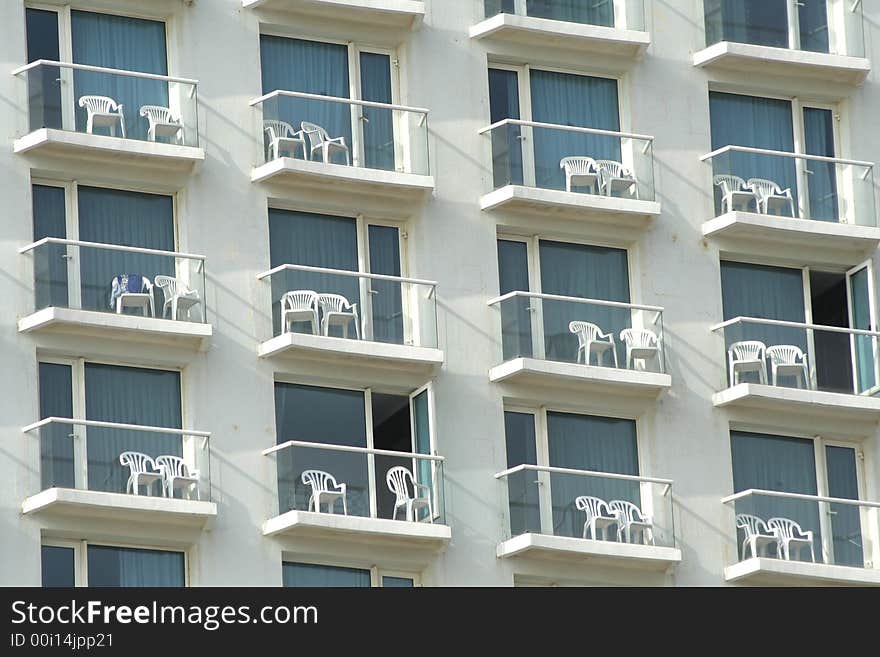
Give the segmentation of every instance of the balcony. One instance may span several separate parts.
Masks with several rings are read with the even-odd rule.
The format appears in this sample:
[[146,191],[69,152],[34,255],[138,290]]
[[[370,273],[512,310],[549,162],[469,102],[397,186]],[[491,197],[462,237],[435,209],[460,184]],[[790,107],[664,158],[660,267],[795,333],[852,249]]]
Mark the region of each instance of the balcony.
[[155,344],[198,350],[212,334],[212,326],[205,320],[205,256],[143,248],[47,237],[18,250],[33,260],[34,282],[34,312],[18,320],[18,332],[46,336],[89,336],[134,343]]
[[501,483],[508,513],[505,540],[497,546],[497,556],[502,559],[515,557],[566,562],[570,564],[666,571],[681,560],[681,552],[675,545],[673,514],[672,482],[664,479],[523,464],[494,475]]
[[878,333],[871,331],[750,317],[736,317],[712,327],[713,331],[723,336],[726,352],[728,386],[713,395],[714,406],[757,410],[768,414],[793,413],[806,417],[815,416],[830,420],[877,423],[880,419],[880,363],[878,359]]
[[[777,76],[856,86],[862,84],[871,68],[865,54],[864,23],[861,2],[818,2],[807,4],[793,0],[774,0],[769,3],[762,0],[745,0],[741,3],[728,3],[717,0],[704,0],[705,10],[706,48],[695,53],[693,59],[694,66],[734,71],[748,75]],[[754,16],[760,15],[761,23]]]
[[425,13],[425,3],[418,0],[242,0],[243,8],[294,12],[305,16],[321,18],[335,21],[343,20],[366,24],[372,27],[399,30],[416,30],[421,26]]
[[[341,445],[291,440],[267,449],[262,453],[275,462],[278,486],[278,513],[263,524],[263,535],[288,538],[360,549],[366,546],[400,551],[410,558],[428,560],[444,548],[451,538],[450,528],[445,524],[443,484],[443,457],[432,455]],[[314,495],[316,490],[325,490],[317,501]],[[407,500],[414,500],[409,511]]]
[[663,341],[662,308],[657,307],[529,292],[515,291],[490,300],[487,304],[499,311],[502,330],[502,362],[488,370],[491,382],[566,389],[581,392],[603,392],[618,395],[654,399],[671,385],[671,377],[665,373]]
[[533,216],[538,219],[557,217],[620,227],[641,228],[660,213],[660,204],[655,201],[652,137],[595,129],[509,119],[504,119],[479,131],[490,140],[492,156],[492,191],[479,198],[481,210],[502,210]]
[[427,109],[278,90],[251,101],[250,105],[261,110],[264,162],[253,169],[251,181],[276,185],[282,194],[307,194],[327,208],[342,209],[354,205],[360,210],[364,202],[373,200],[404,212],[411,212],[412,204],[422,202],[432,194],[435,184],[429,171]]
[[555,2],[538,3],[530,9],[525,0],[479,0],[479,16],[485,18],[469,29],[470,38],[528,48],[556,48],[572,53],[606,54],[615,58],[624,67],[638,59],[650,44],[650,36],[645,30],[645,8],[643,0],[615,0],[611,2],[595,3],[579,8],[572,7],[571,3]]
[[880,243],[874,199],[873,163],[736,146],[726,146],[702,157],[702,161],[711,163],[714,188],[714,218],[702,223],[703,236],[719,240],[726,250],[752,254],[777,255],[786,248],[808,262],[854,265],[869,257]]
[[291,363],[313,363],[326,373],[331,366],[341,367],[350,374],[356,371],[374,376],[393,375],[413,386],[421,385],[433,376],[443,363],[444,354],[437,346],[436,282],[424,280],[300,265],[285,264],[259,274],[258,279],[264,282],[264,307],[271,308],[272,334],[258,346],[258,355],[263,358],[279,358]]
[[20,96],[27,109],[25,124],[20,127],[13,143],[13,152],[35,158],[49,158],[38,162],[65,160],[73,167],[84,160],[113,169],[127,168],[134,176],[148,171],[168,177],[179,185],[206,156],[199,146],[198,125],[197,81],[188,79],[46,60],[39,60],[14,70],[13,74],[21,81]]
[[[23,428],[23,432],[36,438],[34,453],[39,460],[40,492],[26,498],[22,504],[22,513],[46,519],[102,520],[120,523],[144,523],[200,530],[217,515],[217,505],[211,501],[209,432],[108,422],[50,417]],[[128,483],[134,472],[139,472],[137,493]],[[128,456],[135,453],[146,455],[146,460],[133,459]]]
[[[736,543],[730,565],[725,567],[724,573],[726,581],[762,585],[808,586],[813,585],[880,586],[880,503],[866,501],[764,490],[749,489],[724,498],[722,502],[730,513],[730,536]],[[753,535],[755,545],[753,550],[750,539]]]

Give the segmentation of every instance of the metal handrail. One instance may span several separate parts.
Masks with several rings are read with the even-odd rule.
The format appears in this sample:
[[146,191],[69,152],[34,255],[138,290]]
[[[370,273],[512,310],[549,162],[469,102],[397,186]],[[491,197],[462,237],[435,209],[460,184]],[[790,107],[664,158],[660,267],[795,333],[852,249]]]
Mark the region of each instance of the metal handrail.
[[254,106],[276,97],[281,96],[318,100],[353,105],[393,110],[427,115],[430,111],[429,109],[369,101],[331,96],[302,92],[298,92],[283,90],[276,90],[254,99],[249,102],[249,106]]
[[547,300],[573,302],[586,304],[649,311],[660,313],[665,312],[663,307],[593,299],[588,299],[577,297],[522,291],[513,291],[494,298],[487,301],[487,305],[491,306],[518,296],[532,298],[538,298]]
[[880,337],[880,332],[864,330],[812,324],[795,322],[783,320],[766,319],[744,316],[738,316],[712,326],[710,329],[713,332],[726,328],[734,324],[741,323],[763,324],[777,326],[842,333],[852,335],[863,335],[873,337]]
[[569,126],[549,123],[506,118],[478,130],[478,134],[484,134],[504,125],[516,125],[584,133],[634,139],[653,142],[654,137],[652,136],[593,128],[582,127],[578,126]]
[[302,265],[283,264],[257,275],[257,280],[262,280],[271,276],[284,270],[305,271],[320,273],[334,274],[356,278],[364,278],[397,282],[428,286],[433,288],[437,286],[437,282],[423,279],[409,278],[363,272],[348,270],[343,270],[321,267]]
[[17,68],[12,71],[12,75],[17,76],[24,72],[42,65],[54,66],[94,72],[128,76],[133,77],[165,81],[191,85],[196,88],[198,81],[192,79],[149,73],[116,69],[105,67],[42,59],[40,59],[25,65]]
[[21,428],[23,433],[28,433],[43,426],[54,423],[109,428],[144,431],[154,433],[161,433],[185,436],[193,436],[205,438],[210,438],[211,432],[142,425],[91,420],[67,418],[52,416]]
[[674,484],[673,480],[659,478],[584,470],[551,466],[544,466],[529,464],[521,464],[502,471],[495,474],[493,478],[500,479],[522,471],[536,471],[560,474],[570,474],[584,476],[592,476],[613,479],[661,484],[670,487]]
[[319,449],[324,450],[368,454],[404,458],[416,458],[425,460],[442,462],[446,460],[444,456],[411,453],[389,450],[322,443],[309,442],[296,440],[289,440],[262,451],[262,454],[267,456],[290,447],[295,447]]
[[51,237],[46,237],[18,249],[18,253],[23,254],[47,244],[56,244],[112,250],[144,254],[165,256],[205,261],[206,256],[197,254],[193,254],[138,247],[127,246]]
[[875,502],[823,496],[758,489],[748,489],[720,499],[723,504],[727,504],[752,495],[756,495],[786,498],[837,504],[874,508],[880,508],[880,502]]
[[731,151],[774,156],[787,157],[793,159],[801,159],[865,167],[872,170],[874,163],[870,162],[799,153],[733,145],[727,145],[704,155],[700,157],[700,161],[706,161],[715,157]]

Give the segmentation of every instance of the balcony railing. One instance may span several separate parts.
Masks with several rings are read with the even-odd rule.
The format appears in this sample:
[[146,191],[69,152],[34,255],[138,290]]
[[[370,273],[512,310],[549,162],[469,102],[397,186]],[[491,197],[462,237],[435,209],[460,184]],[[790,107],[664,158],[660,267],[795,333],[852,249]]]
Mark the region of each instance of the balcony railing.
[[428,151],[428,109],[291,91],[277,90],[250,101],[250,105],[262,109],[264,163],[284,156],[308,162],[346,165],[354,167],[422,175],[430,175]]
[[198,129],[197,80],[94,66],[46,60],[38,60],[13,71],[13,75],[24,81],[28,106],[28,132],[46,128],[154,142],[198,147]]
[[144,248],[47,237],[21,248],[19,253],[32,255],[34,267],[34,310],[38,311],[48,307],[56,307],[186,321],[205,322],[205,256]]
[[877,226],[874,196],[873,163],[867,162],[729,145],[702,156],[700,160],[711,163],[713,176],[715,211],[716,216],[735,210],[768,215],[865,226]]
[[259,274],[257,279],[266,281],[265,291],[270,297],[265,300],[266,309],[271,305],[273,337],[290,332],[423,347],[437,348],[436,282],[426,280],[302,265],[285,264]]
[[820,0],[805,3],[794,0],[743,0],[736,2],[727,2],[723,0],[704,0],[706,39],[706,46],[725,41],[858,57],[865,57],[864,24],[861,0],[830,1]]
[[595,540],[631,543],[664,547],[675,547],[673,516],[672,480],[556,467],[522,464],[500,472],[494,476],[502,483],[508,503],[508,519],[505,539],[528,533]]
[[132,484],[132,475],[139,471],[137,495],[210,501],[211,492],[209,432],[91,420],[49,417],[22,428],[23,433],[35,436],[40,442],[40,489],[63,488],[102,492],[136,494]]
[[498,309],[501,315],[503,361],[526,358],[645,371],[665,372],[662,317],[663,311],[661,307],[530,292],[514,291],[490,300],[487,305]]
[[875,396],[880,390],[880,364],[878,346],[879,333],[872,331],[749,317],[736,317],[711,327],[712,331],[722,333],[725,342],[728,386],[748,382],[849,394]]
[[521,185],[534,188],[575,192],[597,196],[654,201],[655,196],[653,161],[653,137],[613,131],[513,119],[504,119],[479,130],[480,134],[489,135],[492,151],[493,188],[497,189],[508,185]]
[[[871,569],[880,568],[880,503],[867,501],[765,490],[749,489],[724,498],[721,502],[734,512],[735,523],[730,532],[736,532],[737,549],[734,554],[736,560],[740,561],[758,556],[782,560]],[[793,521],[797,526],[792,532],[788,521]],[[786,543],[785,537],[794,537],[793,541]],[[753,550],[751,536],[756,536]]]
[[645,31],[645,9],[644,0],[600,0],[596,2],[574,2],[570,0],[545,0],[537,2],[530,0],[478,0],[484,19],[503,13],[607,27],[641,31]]
[[[445,524],[443,456],[294,440],[290,440],[262,452],[276,462],[278,491],[278,515],[291,511],[310,511],[360,517],[428,523]],[[330,491],[320,497],[320,508],[316,508],[313,494],[319,487]],[[412,505],[397,504],[405,499],[416,499]],[[322,475],[331,475],[332,481],[325,480]]]

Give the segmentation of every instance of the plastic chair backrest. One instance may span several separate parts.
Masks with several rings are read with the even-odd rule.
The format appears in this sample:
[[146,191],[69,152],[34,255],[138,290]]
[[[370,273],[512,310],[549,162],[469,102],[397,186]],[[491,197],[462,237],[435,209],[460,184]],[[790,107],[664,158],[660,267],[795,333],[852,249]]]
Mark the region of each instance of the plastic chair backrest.
[[745,191],[746,184],[743,178],[730,174],[719,174],[714,176],[713,180],[715,185],[722,187],[722,193],[726,195],[733,192]]
[[156,472],[157,468],[156,461],[148,455],[140,452],[131,451],[121,452],[119,457],[120,465],[129,467],[131,474]]
[[770,535],[770,531],[766,523],[760,518],[754,515],[748,514],[738,514],[735,519],[737,528],[743,529],[747,537],[762,535]]
[[658,338],[652,331],[645,329],[628,328],[621,331],[620,336],[625,343],[631,347],[640,348],[656,347],[658,343]]
[[102,114],[111,113],[117,111],[120,107],[114,99],[109,97],[97,95],[85,95],[80,97],[78,103],[80,107],[86,108],[88,112]]
[[310,290],[296,290],[286,292],[281,299],[282,310],[290,310],[294,311],[301,310],[311,310],[315,309],[318,300],[318,296],[317,292]]
[[789,365],[802,364],[804,361],[804,353],[800,348],[794,345],[777,345],[767,348],[766,352],[772,363],[779,365]]
[[617,512],[629,522],[637,521],[635,522],[645,521],[645,517],[638,506],[631,502],[623,500],[613,500],[608,505],[612,512]]
[[146,105],[141,107],[139,112],[140,116],[148,118],[151,124],[161,123],[170,124],[179,123],[179,119],[175,116],[169,108],[161,106],[151,105]]
[[164,470],[166,477],[190,477],[190,470],[183,458],[172,455],[161,455],[154,460],[159,469]]
[[613,515],[610,510],[608,504],[600,498],[591,496],[578,496],[575,501],[575,505],[577,509],[585,512],[587,516],[587,521],[600,517],[610,517]]
[[318,302],[323,311],[336,313],[348,311],[352,306],[343,295],[326,293],[318,295]]
[[797,522],[787,518],[779,517],[775,517],[767,520],[767,527],[779,536],[783,538],[791,538],[803,536],[805,533]]
[[560,168],[563,168],[567,174],[578,175],[597,174],[598,170],[594,159],[590,157],[578,156],[564,157],[560,162]]
[[[396,498],[396,502],[403,502],[414,498],[415,494],[415,480],[411,471],[407,468],[403,466],[395,466],[388,470],[386,476],[386,483],[390,491],[394,493]],[[412,483],[413,497],[409,493],[410,487],[408,483]]]
[[741,341],[730,344],[729,351],[734,355],[734,362],[739,361],[764,360],[766,352],[766,347],[764,343],[759,341]]
[[747,187],[752,188],[757,193],[763,197],[777,195],[781,195],[782,191],[779,185],[774,181],[766,179],[752,178],[747,181]]
[[307,470],[302,472],[301,477],[303,484],[310,486],[314,493],[330,491],[332,489],[337,489],[338,485],[333,475],[321,470]]

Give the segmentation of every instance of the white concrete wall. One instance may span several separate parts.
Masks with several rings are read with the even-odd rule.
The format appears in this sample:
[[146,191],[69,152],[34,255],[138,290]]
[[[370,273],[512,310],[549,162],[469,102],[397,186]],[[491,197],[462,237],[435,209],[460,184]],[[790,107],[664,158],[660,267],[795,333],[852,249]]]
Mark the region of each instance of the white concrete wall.
[[[500,562],[494,550],[503,533],[500,489],[492,474],[506,467],[503,426],[503,388],[488,382],[487,371],[500,356],[500,326],[485,300],[497,294],[496,227],[524,223],[501,213],[481,213],[477,201],[491,186],[489,142],[476,131],[489,123],[486,48],[466,35],[477,14],[476,0],[428,0],[425,24],[416,33],[392,35],[316,20],[301,20],[242,9],[240,0],[196,0],[192,5],[168,0],[154,3],[170,22],[172,74],[199,79],[199,129],[206,160],[178,191],[181,249],[207,255],[207,303],[215,334],[206,352],[185,356],[183,375],[186,415],[191,427],[213,431],[212,488],[220,512],[212,528],[198,536],[164,536],[165,541],[194,542],[189,557],[193,585],[278,585],[281,581],[282,550],[297,550],[296,544],[261,537],[260,525],[276,506],[273,463],[259,452],[274,443],[273,378],[282,366],[256,358],[257,341],[266,321],[256,274],[268,268],[268,188],[250,183],[250,169],[260,158],[258,115],[247,101],[260,95],[259,22],[291,25],[291,32],[401,46],[401,102],[430,108],[431,168],[436,181],[435,197],[408,218],[408,274],[438,280],[439,331],[447,362],[435,380],[438,448],[445,457],[447,515],[453,537],[448,549],[423,571],[423,581],[432,585],[512,585],[515,577],[563,583],[719,585],[731,544],[720,498],[732,492],[728,421],[742,420],[765,426],[864,439],[869,499],[879,498],[880,448],[874,428],[827,426],[797,414],[735,417],[712,406],[711,395],[723,381],[722,344],[708,329],[722,318],[718,247],[701,239],[700,224],[711,216],[710,170],[697,158],[710,150],[708,84],[714,79],[745,91],[801,92],[784,79],[709,74],[690,65],[692,52],[702,46],[702,3],[698,0],[651,1],[647,21],[653,40],[643,60],[620,78],[625,129],[655,136],[655,182],[662,213],[643,234],[619,238],[631,247],[633,301],[663,306],[671,390],[639,413],[645,474],[675,479],[676,533],[684,561],[669,575],[610,569]],[[31,241],[30,167],[59,167],[12,154],[12,140],[21,134],[25,110],[17,81],[8,72],[25,62],[24,9],[20,1],[0,3],[0,124],[5,146],[0,149],[0,297],[5,305],[0,321],[0,351],[5,373],[0,382],[0,584],[39,585],[41,535],[46,528],[58,535],[150,542],[150,528],[112,528],[96,522],[59,525],[20,515],[20,502],[39,488],[38,449],[19,429],[38,418],[37,338],[18,334],[15,321],[33,308],[31,269],[16,249]],[[874,71],[861,89],[815,83],[816,97],[841,99],[843,157],[878,160],[880,88]],[[609,65],[599,57],[511,48],[507,54],[512,61],[602,72]],[[406,558],[387,552],[341,547],[331,561],[406,569]],[[586,239],[598,233],[585,224],[536,217],[527,223],[535,234]],[[75,356],[103,358],[121,349],[101,341],[66,338],[54,341],[54,349]],[[618,399],[570,394],[542,400],[595,412],[617,408]],[[880,62],[880,1],[865,0],[868,55]],[[123,348],[132,362],[174,362],[176,354],[154,347]],[[144,13],[142,1],[83,1],[78,7],[110,7]],[[88,167],[54,169],[58,175],[89,181]]]

